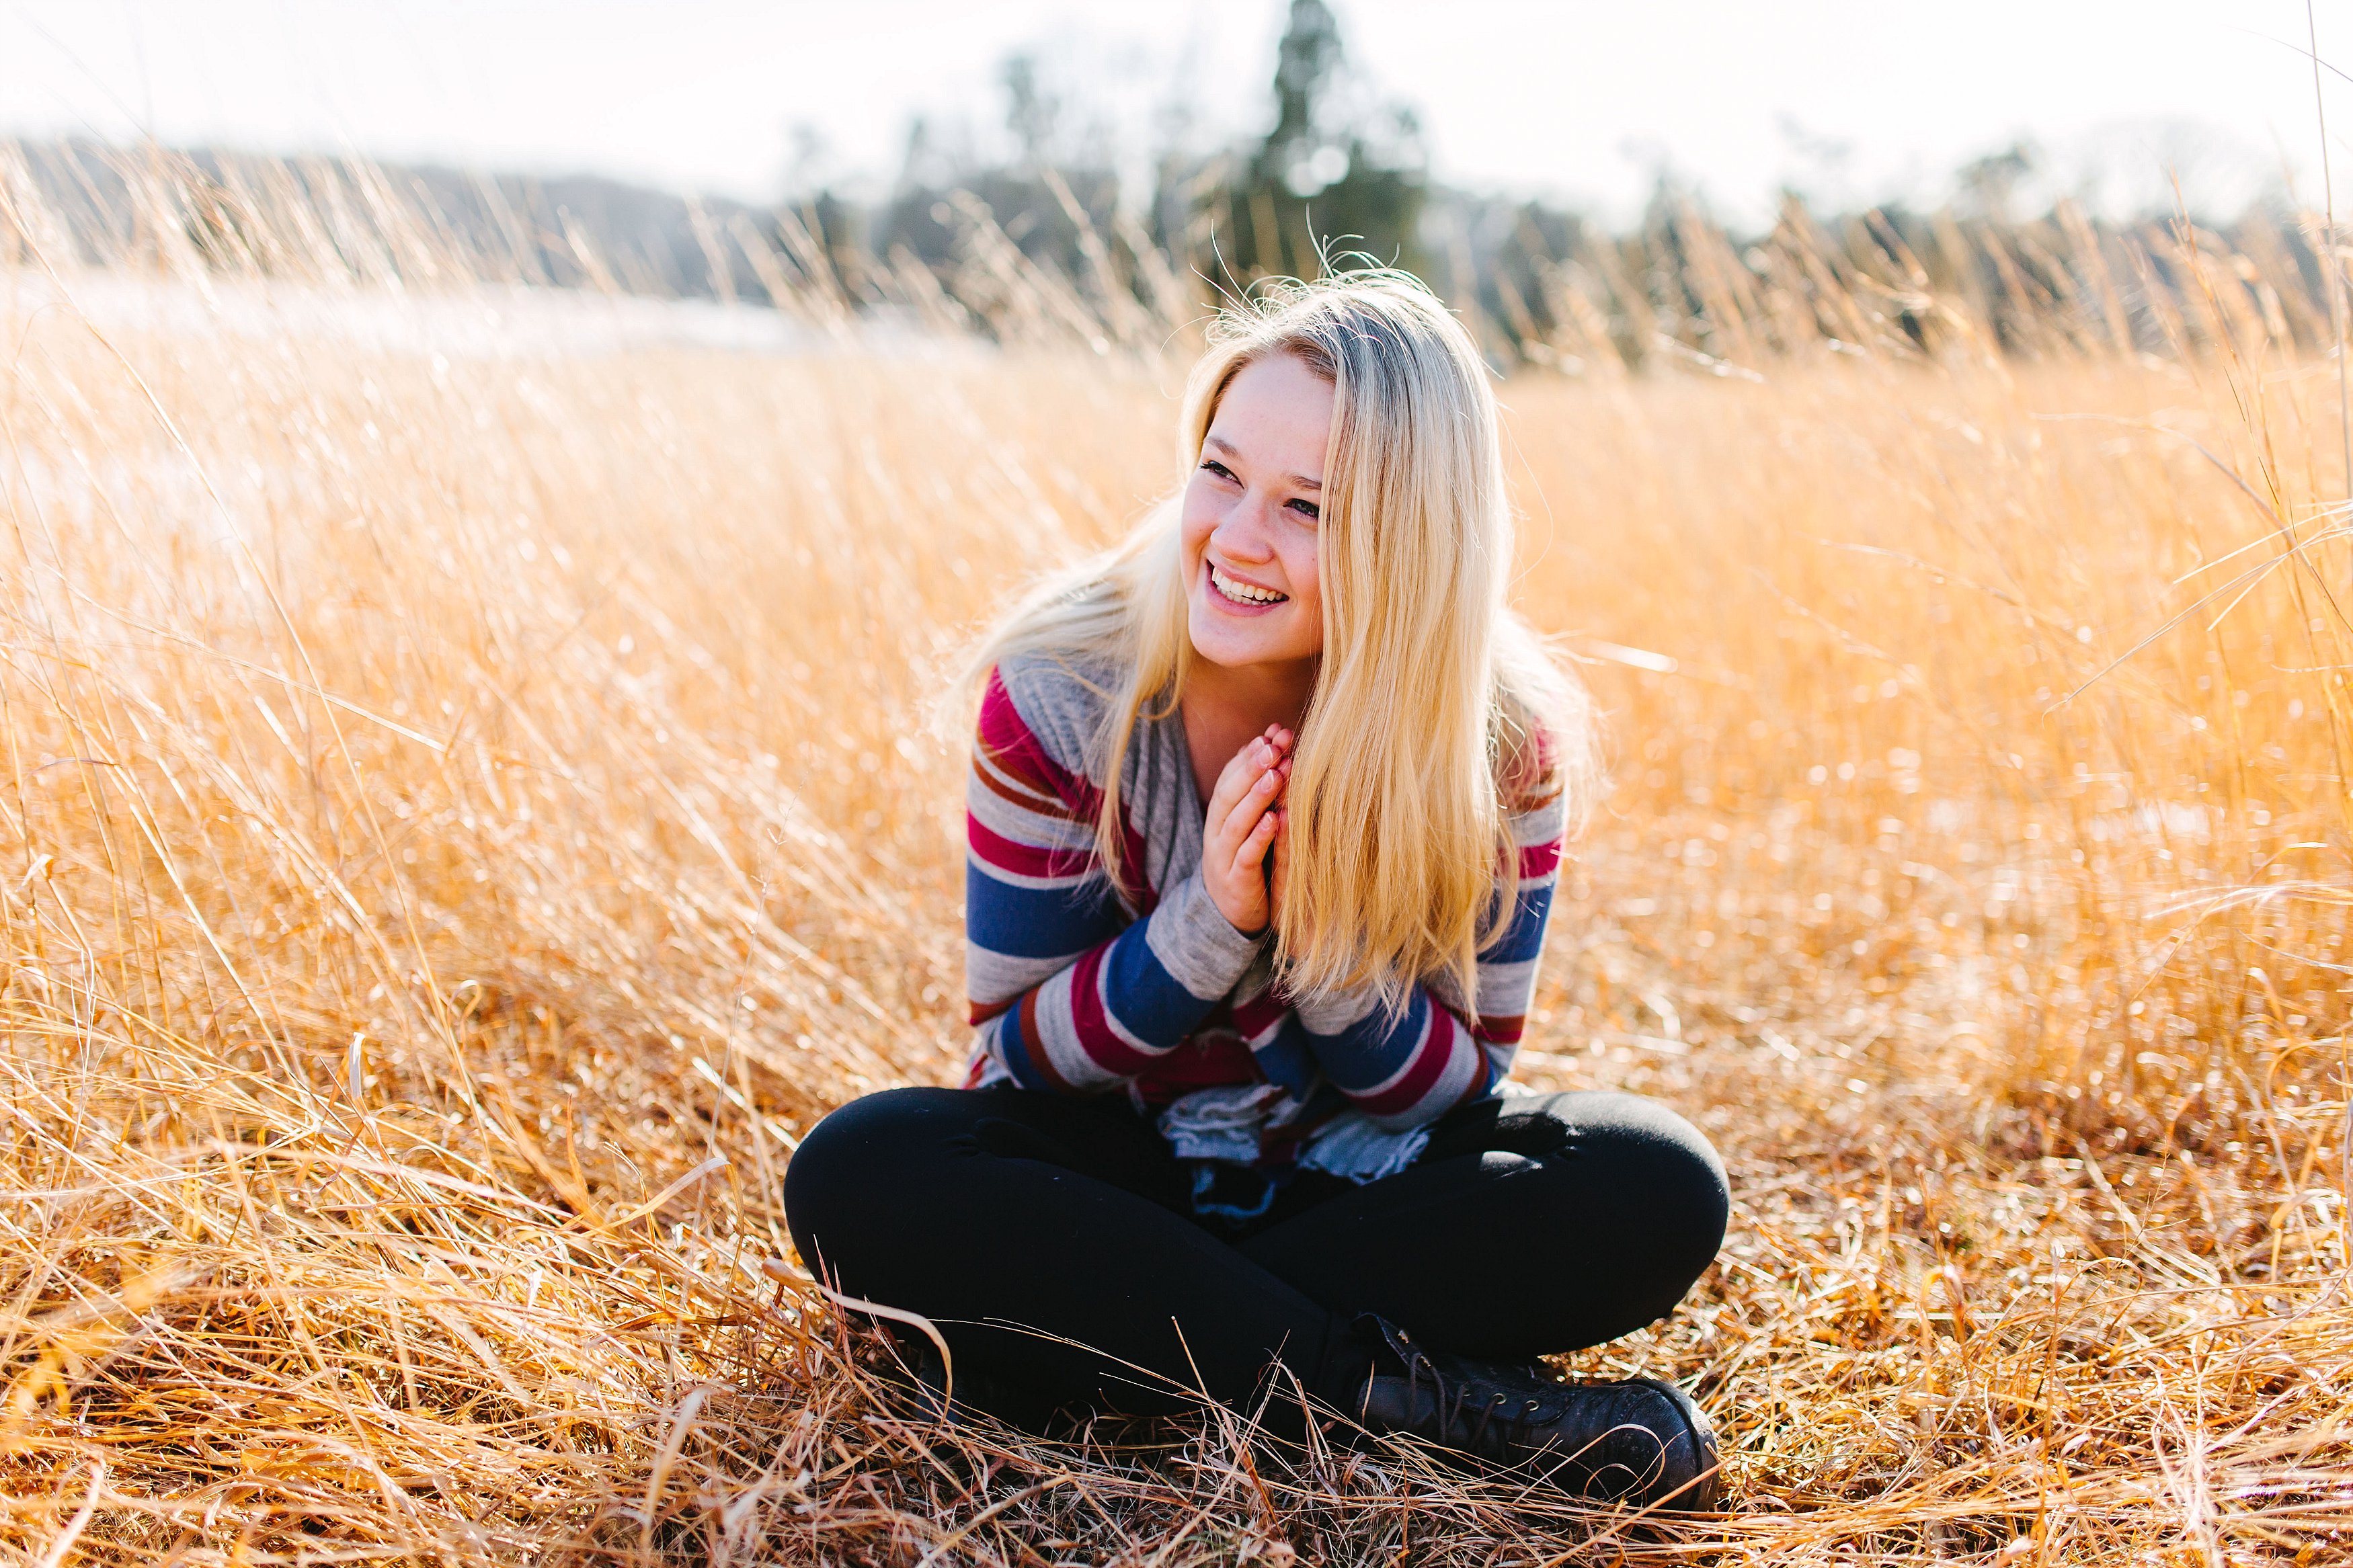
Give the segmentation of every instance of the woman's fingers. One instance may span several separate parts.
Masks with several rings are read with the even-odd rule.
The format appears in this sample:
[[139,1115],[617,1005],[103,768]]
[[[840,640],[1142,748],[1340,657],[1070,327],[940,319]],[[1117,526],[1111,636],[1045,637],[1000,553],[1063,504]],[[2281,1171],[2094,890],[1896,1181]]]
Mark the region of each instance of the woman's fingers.
[[1222,837],[1238,848],[1257,827],[1279,796],[1288,773],[1288,763],[1286,759],[1260,772],[1229,811],[1224,825]]
[[1215,785],[1205,815],[1213,833],[1224,823],[1244,794],[1266,767],[1271,765],[1275,754],[1270,742],[1262,735],[1245,743],[1223,767]]
[[1278,812],[1267,810],[1261,816],[1243,838],[1234,858],[1238,871],[1255,871],[1263,865],[1270,847],[1274,843],[1280,820]]
[[1287,777],[1289,758],[1268,737],[1261,735],[1243,745],[1220,773],[1206,812],[1208,836],[1213,845],[1222,840],[1226,848],[1238,845],[1272,795],[1266,782],[1275,769]]

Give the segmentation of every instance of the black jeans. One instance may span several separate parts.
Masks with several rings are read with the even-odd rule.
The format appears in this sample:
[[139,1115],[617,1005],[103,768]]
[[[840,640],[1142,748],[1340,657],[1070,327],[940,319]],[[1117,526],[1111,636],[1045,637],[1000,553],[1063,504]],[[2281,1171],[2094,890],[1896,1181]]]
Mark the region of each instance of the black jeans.
[[1235,1406],[1250,1403],[1278,1362],[1310,1393],[1338,1405],[1363,1381],[1370,1352],[1350,1328],[1356,1314],[1377,1312],[1432,1348],[1482,1358],[1523,1360],[1600,1343],[1662,1318],[1678,1302],[1721,1247],[1729,1200],[1722,1163],[1696,1129],[1658,1103],[1621,1093],[1566,1093],[1481,1102],[1442,1117],[1418,1161],[1399,1173],[1363,1185],[1304,1172],[1261,1218],[1219,1230],[1192,1214],[1190,1175],[1149,1122],[1118,1099],[1069,1099],[1008,1087],[978,1090],[914,1088],[871,1094],[837,1110],[811,1131],[788,1165],[785,1194],[789,1227],[807,1263],[847,1294],[923,1315],[937,1324],[954,1354],[959,1400],[1034,1429],[1060,1411],[1111,1408],[1145,1415],[1183,1409],[1188,1388]]

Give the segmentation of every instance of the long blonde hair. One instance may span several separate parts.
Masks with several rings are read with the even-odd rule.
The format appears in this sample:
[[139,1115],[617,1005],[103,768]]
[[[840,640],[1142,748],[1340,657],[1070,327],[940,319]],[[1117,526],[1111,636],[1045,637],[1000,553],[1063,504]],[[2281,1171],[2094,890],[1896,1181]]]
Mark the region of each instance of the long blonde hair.
[[[1572,821],[1582,814],[1598,774],[1594,717],[1582,689],[1507,605],[1514,531],[1489,374],[1467,331],[1416,279],[1384,270],[1277,285],[1221,315],[1187,387],[1179,443],[1179,491],[1196,466],[1222,395],[1245,366],[1276,353],[1293,354],[1335,388],[1317,536],[1324,640],[1315,687],[1298,733],[1288,792],[1288,879],[1275,921],[1277,973],[1294,997],[1371,984],[1393,1006],[1415,981],[1447,975],[1464,1005],[1475,1005],[1474,953],[1511,909],[1498,891],[1516,871],[1505,814],[1566,792]],[[1180,703],[1192,660],[1176,494],[1168,497],[1115,548],[1042,582],[986,637],[971,668],[976,677],[1015,653],[1047,653],[1079,669],[1115,671],[1089,761],[1103,784],[1098,847],[1115,884],[1122,880],[1121,775],[1138,718],[1163,719]]]

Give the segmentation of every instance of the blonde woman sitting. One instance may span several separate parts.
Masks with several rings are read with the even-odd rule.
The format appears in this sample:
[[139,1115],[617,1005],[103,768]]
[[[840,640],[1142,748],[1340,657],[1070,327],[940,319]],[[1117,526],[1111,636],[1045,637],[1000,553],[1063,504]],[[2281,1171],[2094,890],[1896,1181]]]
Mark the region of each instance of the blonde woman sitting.
[[1203,1393],[1291,1432],[1335,1412],[1371,1432],[1409,1432],[1495,1465],[1539,1469],[1570,1490],[1656,1506],[1710,1507],[1717,1457],[1705,1418],[1667,1383],[1560,1384],[1535,1358],[1609,1341],[1671,1311],[1718,1251],[1728,1209],[1723,1166],[1700,1133],[1663,1106],[1624,1094],[1505,1092],[1538,964],[1565,836],[1593,784],[1593,718],[1580,691],[1506,605],[1512,531],[1488,374],[1462,327],[1409,278],[1356,274],[1293,290],[1231,319],[1191,379],[1183,429],[1184,488],[1117,550],[1058,574],[1004,619],[977,659],[978,734],[968,788],[968,987],[977,1031],[966,1088],[892,1089],[851,1102],[813,1130],[789,1167],[786,1210],[803,1257],[847,1295],[929,1319],[949,1346],[955,1401],[1032,1428],[1085,1412],[1170,1413]]

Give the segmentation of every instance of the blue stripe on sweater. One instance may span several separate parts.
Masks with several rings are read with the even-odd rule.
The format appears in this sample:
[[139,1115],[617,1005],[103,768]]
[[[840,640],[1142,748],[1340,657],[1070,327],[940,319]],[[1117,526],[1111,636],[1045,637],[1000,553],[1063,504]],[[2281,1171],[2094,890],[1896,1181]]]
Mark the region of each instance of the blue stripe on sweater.
[[1019,1008],[1015,1008],[988,1021],[989,1041],[995,1056],[1022,1088],[1041,1091],[1051,1091],[1054,1086],[1039,1071],[1019,1026]]
[[1327,1077],[1341,1089],[1353,1094],[1365,1092],[1385,1082],[1405,1064],[1415,1044],[1420,1039],[1432,1004],[1426,991],[1418,985],[1409,989],[1402,1014],[1393,1016],[1387,1008],[1377,1007],[1336,1036],[1325,1037],[1301,1029]]
[[1478,955],[1481,961],[1493,963],[1516,963],[1537,957],[1543,944],[1556,884],[1548,881],[1518,892],[1510,923]]
[[967,858],[966,924],[968,940],[989,952],[1023,959],[1075,956],[1111,938],[1131,922],[1105,880],[1096,877],[1063,889],[1030,889],[1009,884],[992,876],[975,859]]
[[1253,1058],[1266,1080],[1279,1085],[1298,1098],[1306,1094],[1319,1069],[1304,1026],[1294,1014],[1285,1016],[1272,1038],[1253,1049]]
[[1155,1049],[1172,1048],[1206,1018],[1223,998],[1198,999],[1167,972],[1147,941],[1148,922],[1138,922],[1121,936],[1105,955],[1101,981],[1113,1016],[1124,1032]]

